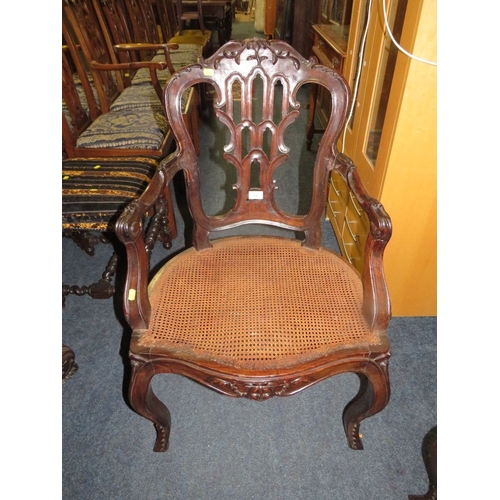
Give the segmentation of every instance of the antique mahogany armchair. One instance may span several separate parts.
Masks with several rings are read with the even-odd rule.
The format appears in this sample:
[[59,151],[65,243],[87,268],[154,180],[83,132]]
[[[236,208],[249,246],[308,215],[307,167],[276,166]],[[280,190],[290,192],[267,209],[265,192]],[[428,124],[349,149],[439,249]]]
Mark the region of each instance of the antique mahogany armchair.
[[[349,102],[349,88],[340,74],[303,57],[283,41],[252,39],[228,42],[210,57],[177,72],[169,81],[165,90],[167,111],[178,149],[166,157],[143,195],[126,209],[114,227],[127,252],[128,268],[124,296],[124,312],[132,331],[129,354],[132,369],[128,392],[132,409],[155,424],[157,435],[154,451],[167,450],[171,419],[167,407],[152,393],[151,377],[159,373],[183,374],[225,395],[263,401],[275,396],[289,396],[340,372],[356,372],[361,378],[360,392],[347,406],[342,417],[349,447],[361,450],[360,421],[383,410],[390,397],[388,366],[390,351],[386,331],[390,317],[390,303],[383,270],[383,252],[391,234],[391,221],[381,204],[366,193],[351,160],[337,151],[336,143],[344,124]],[[312,174],[312,198],[308,212],[302,215],[284,212],[276,201],[276,171],[290,159],[285,132],[299,114],[300,104],[296,97],[300,87],[308,83],[323,85],[331,95],[332,113],[317,152]],[[221,153],[236,176],[234,206],[224,214],[207,214],[200,198],[204,156],[199,165],[195,149],[180,114],[180,97],[189,86],[201,83],[215,87],[214,111],[230,136]],[[150,282],[140,220],[166,189],[176,173],[184,173],[189,208],[193,219],[193,247],[179,253],[160,268]],[[366,244],[363,276],[342,257],[321,245],[321,223],[330,171],[340,172],[369,218],[372,228]],[[259,229],[268,224],[294,236],[216,236],[217,232],[227,229],[246,230],[251,225]],[[257,81],[262,87],[262,101],[255,100]],[[235,84],[240,88],[241,102],[233,100]]]

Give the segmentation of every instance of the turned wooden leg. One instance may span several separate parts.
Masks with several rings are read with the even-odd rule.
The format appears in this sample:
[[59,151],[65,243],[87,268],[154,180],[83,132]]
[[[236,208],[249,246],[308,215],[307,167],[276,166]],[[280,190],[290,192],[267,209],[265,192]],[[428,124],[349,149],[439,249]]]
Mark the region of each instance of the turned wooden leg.
[[172,244],[172,236],[168,219],[168,206],[166,198],[162,195],[159,199],[155,207],[155,212],[150,222],[145,234],[145,245],[148,258],[150,258],[155,245],[156,241],[160,241],[165,249],[170,249]]
[[81,296],[88,294],[92,299],[107,299],[112,297],[115,292],[115,287],[111,282],[116,272],[118,256],[114,251],[101,278],[98,282],[96,282],[89,286],[66,285],[62,284],[62,304],[65,308],[65,298],[71,294]]
[[133,409],[140,415],[154,423],[157,435],[153,451],[158,452],[164,452],[168,449],[168,445],[171,423],[170,413],[166,406],[159,400],[153,392],[151,386],[151,381],[156,372],[153,364],[137,356],[131,355],[132,374],[129,389],[129,401]]
[[369,361],[362,372],[358,373],[361,378],[360,389],[357,395],[346,407],[344,411],[343,418],[344,429],[347,437],[350,448],[357,450],[363,449],[359,427],[362,420],[379,412],[387,405],[390,397],[390,387],[388,371],[388,356],[381,359]]
[[109,242],[105,236],[101,234],[96,235],[90,231],[75,231],[68,229],[63,230],[63,236],[72,239],[76,243],[78,247],[85,251],[89,256],[94,256],[95,250],[95,245],[100,242],[105,243]]

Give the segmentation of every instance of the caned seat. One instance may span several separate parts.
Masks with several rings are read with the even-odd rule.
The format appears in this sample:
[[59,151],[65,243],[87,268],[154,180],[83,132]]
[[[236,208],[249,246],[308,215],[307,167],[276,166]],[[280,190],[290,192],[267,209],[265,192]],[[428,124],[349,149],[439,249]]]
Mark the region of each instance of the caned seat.
[[[391,220],[381,204],[365,191],[352,160],[338,151],[336,145],[346,120],[350,94],[346,81],[338,72],[304,58],[284,41],[253,39],[228,42],[211,56],[176,72],[165,87],[166,113],[176,141],[176,150],[163,160],[143,195],[125,209],[114,228],[126,248],[128,261],[123,313],[132,331],[129,353],[131,372],[128,395],[132,408],[155,425],[157,434],[154,451],[167,450],[171,421],[169,410],[152,392],[152,377],[162,373],[182,374],[224,395],[264,401],[274,396],[289,396],[338,373],[355,372],[362,378],[359,394],[346,406],[342,419],[349,447],[361,450],[360,421],[381,411],[389,402],[390,390],[388,367],[390,348],[386,332],[390,317],[390,302],[383,271],[383,251],[391,236]],[[193,223],[192,244],[158,267],[150,278],[140,221],[179,172],[184,174],[187,203]],[[322,244],[321,226],[331,171],[343,177],[353,198],[371,223],[366,242],[362,275],[339,255]],[[181,95],[191,86],[200,84],[212,88],[214,120],[219,119],[209,151],[198,154],[180,114]],[[298,94],[309,84],[322,85],[331,95],[331,115],[313,161],[306,159],[305,127],[299,134],[287,135],[303,110]],[[310,198],[308,209],[292,211],[285,205],[291,182],[287,167],[297,161],[302,176],[298,184],[299,198]],[[204,200],[208,172],[214,173],[226,193],[222,211]],[[233,232],[253,228],[243,235]]]
[[186,250],[163,267],[148,288],[153,313],[149,329],[141,332],[135,341],[143,347],[149,347],[151,353],[165,353],[210,364],[236,373],[278,369],[289,369],[306,361],[313,361],[359,345],[376,351],[386,348],[381,338],[368,327],[361,314],[363,295],[361,279],[355,269],[333,252],[323,248],[319,251],[308,249],[298,241],[282,238],[249,236],[244,238],[226,238],[215,241],[213,247],[200,252],[194,249]]

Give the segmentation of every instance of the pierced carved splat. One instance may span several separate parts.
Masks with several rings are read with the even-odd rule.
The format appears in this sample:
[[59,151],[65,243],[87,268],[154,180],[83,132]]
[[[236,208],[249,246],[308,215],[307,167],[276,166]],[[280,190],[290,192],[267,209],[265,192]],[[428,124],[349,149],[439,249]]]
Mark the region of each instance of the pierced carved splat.
[[[289,147],[285,143],[284,135],[287,128],[298,116],[298,103],[294,102],[290,95],[290,87],[287,81],[279,79],[269,80],[257,70],[245,79],[238,77],[228,81],[225,88],[226,104],[216,107],[216,115],[229,131],[229,142],[224,148],[224,158],[236,169],[238,181],[234,186],[238,193],[236,205],[233,209],[235,213],[251,212],[256,218],[264,218],[270,208],[277,218],[283,216],[276,205],[273,194],[276,188],[273,178],[274,171],[288,160]],[[242,95],[260,94],[259,99],[242,99],[240,109],[235,109],[234,102],[230,97],[236,87],[240,87]],[[278,106],[279,122],[272,114]],[[274,102],[278,96],[278,103]],[[256,110],[256,103],[260,107]]]
[[[200,249],[209,245],[204,232],[252,222],[263,222],[280,227],[306,232],[306,245],[317,247],[319,240],[319,226],[324,204],[329,169],[333,167],[336,141],[347,110],[346,82],[336,73],[317,66],[314,59],[306,60],[281,41],[251,40],[230,42],[210,58],[201,60],[201,64],[179,71],[170,82],[171,91],[180,92],[197,83],[207,83],[215,88],[214,108],[217,117],[228,130],[229,138],[222,157],[234,167],[237,179],[233,187],[236,191],[236,202],[228,213],[211,218],[204,211],[200,201],[191,202],[191,211],[196,221],[197,231],[194,244]],[[275,201],[274,171],[288,160],[290,149],[285,140],[286,129],[299,117],[300,104],[297,98],[297,90],[307,82],[323,82],[341,91],[333,104],[335,114],[329,125],[314,169],[313,182],[315,193],[309,213],[305,215],[294,215],[282,212]],[[180,162],[186,173],[188,189],[197,194],[200,189],[196,155],[192,144],[183,140],[186,130],[180,120],[179,110],[174,103],[167,103],[169,121],[179,144]],[[258,182],[252,177],[252,171],[257,171]]]
[[[99,26],[99,22],[92,4],[91,0],[64,0],[63,5],[63,11],[65,15],[63,22],[69,21],[71,28],[67,30],[72,32],[75,39],[75,43],[80,46],[86,61],[91,61],[95,63],[110,63],[110,57],[104,36]],[[97,91],[103,94],[99,95],[103,112],[109,111],[109,106],[114,100],[119,92],[118,85],[124,86],[120,74],[109,71],[93,71],[89,68],[94,80],[99,80],[100,84]]]

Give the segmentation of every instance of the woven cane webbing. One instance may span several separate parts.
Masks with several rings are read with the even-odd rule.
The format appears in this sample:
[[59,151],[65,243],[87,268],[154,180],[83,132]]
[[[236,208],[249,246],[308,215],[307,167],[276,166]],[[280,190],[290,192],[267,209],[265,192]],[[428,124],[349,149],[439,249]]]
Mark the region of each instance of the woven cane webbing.
[[183,252],[164,267],[150,285],[152,316],[149,330],[144,332],[140,342],[143,346],[170,352],[175,356],[192,356],[243,369],[264,369],[291,366],[298,362],[317,358],[344,347],[380,343],[377,335],[371,334],[361,316],[362,286],[359,275],[334,253],[324,249],[317,251],[302,247],[298,241],[266,237],[246,237],[216,240],[213,248],[199,252],[193,249]]

